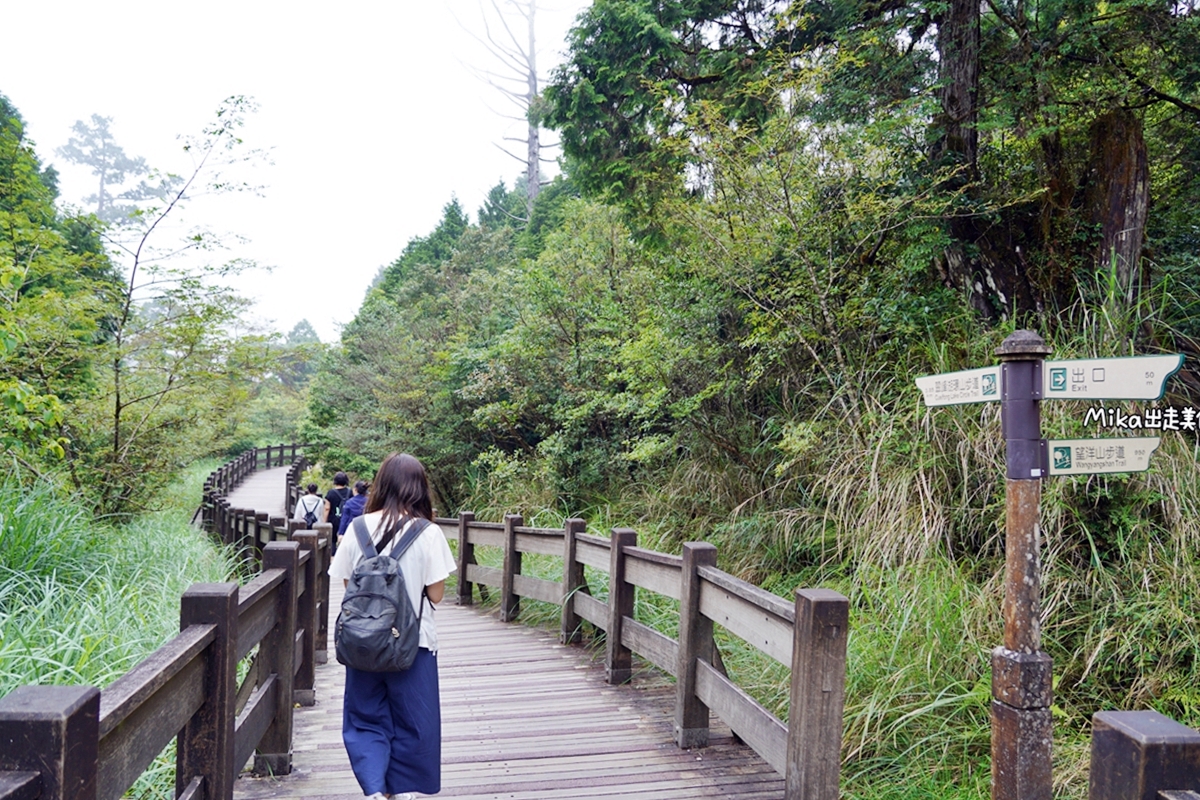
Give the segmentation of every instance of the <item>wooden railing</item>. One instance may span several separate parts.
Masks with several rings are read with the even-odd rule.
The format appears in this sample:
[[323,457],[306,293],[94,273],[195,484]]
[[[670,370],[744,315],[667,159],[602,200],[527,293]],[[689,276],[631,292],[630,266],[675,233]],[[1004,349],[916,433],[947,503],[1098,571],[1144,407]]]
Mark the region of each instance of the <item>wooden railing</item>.
[[[317,632],[327,615],[330,526],[324,522],[314,531],[295,531],[288,520],[264,526],[253,511],[223,508],[219,501],[255,467],[275,466],[275,452],[282,459],[287,448],[269,448],[247,454],[210,475],[214,509],[205,520],[256,559],[262,570],[248,583],[195,584],[182,595],[180,633],[104,690],[80,686],[22,686],[0,699],[0,800],[117,800],[171,741],[176,740],[176,796],[182,799],[229,800],[237,773],[253,758],[255,772],[281,774],[291,771],[293,706],[314,704],[314,663],[324,660],[325,640]],[[244,681],[237,683],[238,664],[253,653]],[[297,459],[295,446],[289,446],[293,462]]]
[[[785,799],[832,800],[838,797],[848,615],[848,599],[828,589],[802,589],[792,603],[716,568],[716,548],[704,542],[684,544],[682,555],[669,555],[637,547],[635,531],[616,528],[609,539],[585,533],[585,521],[571,518],[561,529],[525,527],[521,516],[507,515],[503,523],[478,522],[468,511],[455,518],[436,519],[448,539],[458,541],[458,603],[473,603],[473,585],[499,589],[499,618],[509,622],[518,616],[522,596],[561,605],[560,637],[564,643],[579,641],[583,619],[606,633],[605,674],[611,684],[630,680],[633,652],[676,679],[675,738],[679,747],[701,747],[708,743],[710,710],[786,779]],[[791,669],[788,722],[784,724],[725,675],[714,639],[714,623]],[[677,639],[660,633],[634,618],[634,592],[638,587],[679,601],[680,617]],[[548,580],[522,574],[522,556],[528,553],[562,558],[562,580]],[[585,565],[608,573],[608,602],[592,597],[583,576]],[[502,549],[501,568],[477,565],[475,547],[492,546]]]
[[1108,711],[1095,713],[1092,722],[1092,740],[1089,782],[1089,800],[1200,800],[1200,731],[1189,728],[1155,711]]
[[203,492],[202,518],[205,529],[220,535],[223,541],[230,541],[223,526],[228,520],[229,503],[227,497],[246,477],[257,470],[288,466],[282,507],[286,510],[293,508],[301,492],[299,486],[300,476],[310,464],[300,452],[305,445],[299,444],[287,444],[251,449],[211,473],[205,481]]

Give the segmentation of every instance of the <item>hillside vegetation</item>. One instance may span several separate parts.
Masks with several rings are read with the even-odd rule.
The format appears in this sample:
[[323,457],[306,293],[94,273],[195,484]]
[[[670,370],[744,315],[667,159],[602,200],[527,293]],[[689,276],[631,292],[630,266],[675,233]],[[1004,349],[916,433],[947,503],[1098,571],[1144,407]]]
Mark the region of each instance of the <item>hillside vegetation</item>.
[[[138,604],[95,584],[115,560],[156,561],[116,523],[159,503],[161,490],[193,460],[296,437],[315,444],[323,465],[367,477],[388,451],[412,451],[429,466],[443,514],[471,508],[483,519],[514,510],[547,524],[578,514],[599,534],[616,525],[635,527],[641,544],[669,552],[697,538],[717,544],[722,567],[786,596],[798,585],[829,585],[852,599],[844,788],[854,798],[985,797],[988,777],[989,650],[1000,641],[1004,451],[995,404],[924,408],[914,377],[992,364],[997,345],[1015,329],[1036,329],[1061,358],[1183,352],[1187,361],[1160,402],[1118,404],[1124,413],[1174,406],[1186,422],[1200,405],[1200,15],[1193,2],[926,3],[594,0],[567,38],[567,59],[527,108],[562,141],[562,175],[544,186],[498,184],[475,214],[450,199],[437,226],[383,268],[338,344],[325,349],[303,325],[285,339],[256,332],[227,280],[240,265],[150,273],[120,243],[157,243],[153,221],[187,199],[175,178],[149,187],[136,215],[64,212],[56,204],[56,178],[26,138],[20,115],[0,96],[0,434],[5,524],[6,565],[0,611],[54,618],[75,603],[99,608],[99,630],[137,613]],[[1200,727],[1195,600],[1200,595],[1198,434],[1195,425],[1164,431],[1148,473],[1047,480],[1042,505],[1045,647],[1054,660],[1057,793],[1082,798],[1090,714],[1103,708],[1153,708]],[[136,656],[121,649],[100,669],[93,640],[59,630],[29,642],[26,617],[2,639],[6,656],[72,643],[50,677],[99,679]],[[197,154],[238,152],[248,100],[232,97],[193,147]],[[1046,436],[1130,435],[1085,423],[1085,404],[1045,402]],[[778,710],[784,675],[734,653],[728,660],[765,703]],[[198,173],[192,186],[221,186],[216,177]]]
[[[1000,643],[1004,518],[1003,443],[995,405],[925,409],[914,377],[995,363],[994,349],[1016,328],[1036,329],[1062,358],[1184,351],[1188,361],[1158,406],[1196,407],[1197,230],[1187,217],[1200,201],[1195,71],[1151,52],[1198,53],[1197,18],[1192,9],[1125,3],[1101,15],[1070,5],[1034,16],[999,5],[905,6],[761,3],[672,4],[596,0],[571,33],[569,57],[546,90],[543,120],[563,137],[565,175],[542,189],[526,216],[524,190],[498,185],[474,219],[451,200],[439,225],[387,266],[313,382],[307,438],[321,444],[326,460],[367,474],[390,449],[413,451],[432,469],[444,513],[469,508],[485,519],[516,511],[546,524],[579,514],[598,532],[630,525],[643,545],[675,553],[683,540],[717,543],[722,566],[785,596],[798,585],[832,586],[852,599],[844,784],[849,797],[986,797],[990,648]],[[1200,724],[1193,598],[1200,587],[1196,428],[1165,432],[1149,473],[1047,480],[1042,508],[1045,646],[1055,661],[1056,784],[1062,797],[1083,797],[1090,714],[1105,708],[1156,708],[1188,724]],[[1084,424],[1085,404],[1044,403],[1046,436],[1130,435]],[[776,708],[784,677],[748,660],[736,668]]]

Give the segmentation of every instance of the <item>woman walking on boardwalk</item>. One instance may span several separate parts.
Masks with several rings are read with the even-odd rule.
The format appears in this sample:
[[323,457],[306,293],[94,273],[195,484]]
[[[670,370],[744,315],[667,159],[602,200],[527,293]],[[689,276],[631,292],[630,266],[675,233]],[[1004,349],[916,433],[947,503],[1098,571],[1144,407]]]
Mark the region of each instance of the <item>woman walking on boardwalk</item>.
[[[445,579],[457,568],[441,529],[430,523],[398,560],[413,609],[421,609],[418,654],[410,669],[400,672],[368,672],[347,667],[343,721],[343,738],[353,771],[365,795],[375,800],[391,796],[392,800],[409,800],[414,792],[433,794],[440,792],[441,729],[437,666],[437,634],[432,607],[444,597]],[[418,517],[432,523],[432,503],[425,468],[414,456],[394,453],[384,460],[374,480],[363,518],[378,553],[387,555]],[[330,577],[347,583],[363,554],[356,535],[345,535],[328,570]]]

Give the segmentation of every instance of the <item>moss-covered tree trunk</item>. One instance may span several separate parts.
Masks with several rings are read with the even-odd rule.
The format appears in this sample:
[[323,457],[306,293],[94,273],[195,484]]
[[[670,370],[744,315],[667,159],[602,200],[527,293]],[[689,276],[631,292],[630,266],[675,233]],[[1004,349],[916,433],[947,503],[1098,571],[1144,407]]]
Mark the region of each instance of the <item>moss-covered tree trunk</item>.
[[1142,281],[1141,262],[1149,204],[1149,171],[1146,145],[1141,121],[1128,110],[1118,109],[1101,114],[1091,125],[1091,145],[1084,200],[1088,220],[1098,228],[1099,237],[1095,259],[1098,273],[1112,275],[1114,296],[1127,308],[1136,302]]

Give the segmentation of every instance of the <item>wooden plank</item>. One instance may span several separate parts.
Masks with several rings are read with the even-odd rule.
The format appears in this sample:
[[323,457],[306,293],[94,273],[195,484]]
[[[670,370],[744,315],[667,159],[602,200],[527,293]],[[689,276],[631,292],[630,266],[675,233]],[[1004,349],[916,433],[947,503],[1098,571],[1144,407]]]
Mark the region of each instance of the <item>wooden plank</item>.
[[247,763],[271,722],[275,708],[278,685],[276,676],[272,674],[254,694],[244,710],[238,717],[235,724],[234,744],[235,764],[243,766]]
[[501,586],[502,570],[491,567],[486,567],[474,564],[468,564],[466,572],[468,579],[471,583],[481,584],[496,587]]
[[544,531],[540,529],[532,529],[517,527],[516,532],[516,545],[519,552],[556,556],[561,557],[563,552],[563,530]]
[[297,674],[301,668],[304,662],[304,638],[306,631],[301,628],[296,630],[294,638],[293,663],[293,675]]
[[247,594],[246,600],[242,601],[242,592],[252,585],[248,584],[239,591],[238,616],[235,657],[239,662],[278,624],[278,599],[275,594],[282,582],[285,571],[276,569],[263,574],[271,574],[279,579],[269,582],[265,581],[252,592]]
[[795,608],[794,604],[772,593],[711,566],[703,566],[698,569],[699,574],[708,582],[720,587],[790,624],[795,622]]
[[240,616],[246,613],[249,607],[259,602],[264,594],[268,594],[286,578],[283,570],[273,569],[261,573],[245,585],[239,587],[238,596],[238,612]]
[[725,587],[714,584],[706,578],[712,568],[702,567],[698,571],[701,576],[700,597],[700,610],[703,615],[786,666],[791,667],[793,631],[791,623],[768,610]]
[[[610,565],[610,548],[607,540],[585,534],[577,534],[576,557],[579,562],[607,573]],[[603,542],[600,546],[596,541]]]
[[251,662],[244,679],[236,694],[234,709],[235,716],[241,713],[259,683],[260,673],[262,669],[261,665],[265,658],[259,658],[257,653]]
[[170,683],[173,678],[198,658],[215,637],[216,625],[191,625],[114,682],[101,693],[99,716],[99,737],[104,737]]
[[468,528],[468,541],[474,545],[485,546],[503,547],[504,543],[503,524],[481,523],[472,521]]
[[20,771],[5,771],[0,773],[0,800],[36,800],[42,795],[42,781],[40,772]]
[[674,676],[678,654],[678,642],[639,622],[627,617],[622,622],[621,636],[623,644],[669,675]]
[[608,622],[608,605],[587,594],[578,591],[573,597],[575,611],[581,617],[602,630],[606,630]]
[[637,558],[639,560],[655,563],[663,566],[675,568],[677,570],[682,568],[682,556],[678,555],[668,554],[636,546],[626,548],[626,553],[627,557]]
[[[715,717],[708,748],[689,752],[672,745],[674,688],[650,671],[636,673],[637,689],[604,685],[603,671],[586,648],[560,645],[555,633],[496,621],[495,613],[447,603],[438,606],[439,673],[442,713],[442,795],[460,800],[563,800],[694,800],[701,797],[734,800],[776,800],[783,796],[783,779],[746,746],[734,742],[725,723]],[[333,663],[317,669],[317,696],[333,700],[295,710],[294,775],[261,779],[244,776],[236,782],[235,800],[330,800],[362,794],[351,773],[341,739],[341,701],[345,670]],[[338,607],[338,587],[331,587],[331,607]],[[607,606],[582,593],[586,598],[603,610]],[[625,618],[626,631],[638,628]]]
[[513,576],[513,582],[514,590],[518,595],[556,604],[562,602],[562,588],[560,583],[524,575],[518,574]]
[[185,790],[180,794],[176,800],[203,800],[204,796],[203,791],[203,776],[195,776],[189,783]]
[[696,694],[702,702],[721,717],[737,735],[778,772],[782,775],[786,767],[787,727],[738,687],[705,662],[697,662]]
[[561,541],[564,532],[564,528],[552,528],[520,525],[516,527],[515,531],[520,534],[529,534],[537,536],[544,536],[555,537]]
[[[681,559],[635,547],[626,549],[626,580],[630,583],[676,600],[680,600],[681,572]],[[674,563],[649,556],[661,556],[665,559],[672,559]]]
[[96,796],[97,800],[116,800],[122,796],[200,707],[204,701],[205,665],[203,659],[191,659],[159,689],[125,714],[120,723],[110,727],[108,733],[100,738]]
[[444,520],[439,518],[435,523],[445,537],[447,541],[457,542],[459,538],[458,524],[458,520]]

